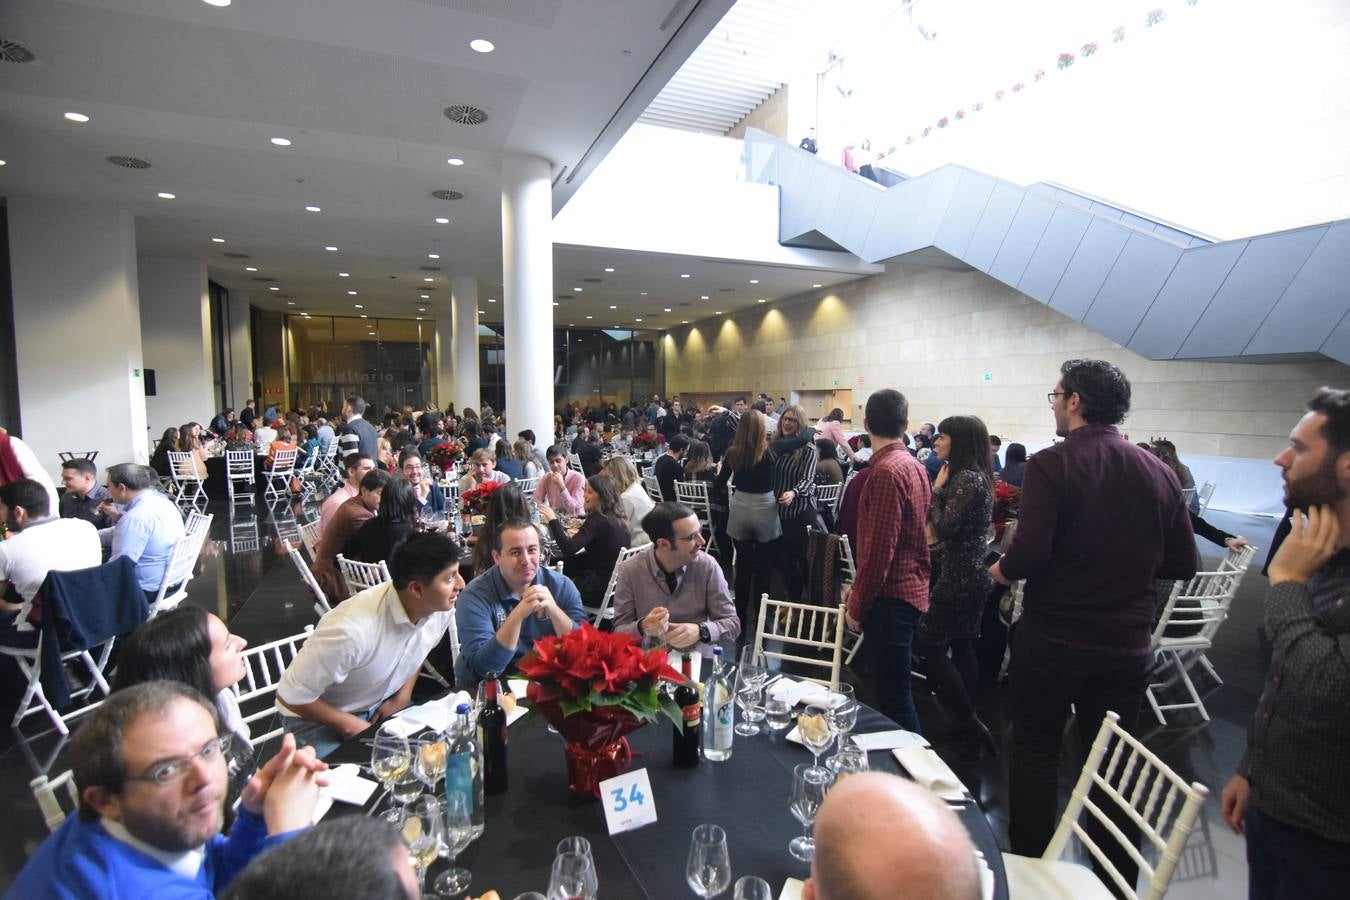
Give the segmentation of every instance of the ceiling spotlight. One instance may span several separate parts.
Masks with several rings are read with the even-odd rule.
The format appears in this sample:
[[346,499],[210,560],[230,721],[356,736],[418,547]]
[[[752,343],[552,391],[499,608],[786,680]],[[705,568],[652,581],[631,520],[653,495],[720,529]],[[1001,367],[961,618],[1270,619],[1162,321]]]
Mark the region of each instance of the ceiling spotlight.
[[722,311],[715,311],[716,316],[717,315],[721,315],[723,314]]
[[305,210],[312,213],[317,213],[321,211],[321,207],[310,205],[305,207]]
[[291,146],[292,142],[290,139],[282,137],[271,137],[271,143],[280,147],[286,147]]
[[593,316],[587,314],[586,319],[589,319],[587,320],[593,319]]
[[689,324],[688,320],[682,320],[681,324]]
[[648,292],[647,292],[643,291],[645,292],[640,292],[640,296],[648,296]]
[[69,121],[82,124],[90,121],[90,116],[76,112],[64,112],[64,118]]
[[436,217],[435,220],[436,224],[444,225],[449,224],[449,219],[445,217]]
[[302,313],[303,317],[310,317],[312,316],[308,313]]
[[349,273],[347,272],[337,272],[338,276],[344,278],[349,277]]
[[669,313],[673,311],[672,308],[663,308],[663,312]]
[[426,312],[426,308],[424,307],[419,307],[418,310],[420,312]]
[[420,321],[424,320],[422,316],[418,316],[417,315],[416,320]]
[[811,286],[816,289],[823,287],[823,284],[819,283],[815,283]]
[[[497,301],[493,298],[489,298],[487,302],[495,304]],[[557,305],[556,302],[555,305]]]
[[484,310],[480,309],[476,311],[478,315],[485,315]]
[[554,301],[552,305],[557,308],[560,304],[556,301]]
[[296,305],[295,301],[287,301],[287,306],[292,306]]
[[584,290],[580,287],[575,287],[571,290],[576,293],[580,293]]
[[424,282],[428,282],[429,283],[434,281],[433,277],[428,276],[423,278]]
[[753,285],[755,285],[759,283],[759,279],[750,279],[749,283]]
[[225,243],[225,239],[220,237],[214,237],[210,240],[215,243]]
[[491,52],[495,49],[495,45],[489,40],[479,38],[470,41],[469,45],[471,49],[477,52],[486,54]]
[[5,160],[1,159],[0,160],[0,167],[2,167],[6,165],[7,164]]
[[246,266],[244,271],[251,272],[256,272],[258,271],[257,267],[250,266]]
[[270,291],[279,291],[280,287],[276,285],[272,285],[268,287]]
[[644,320],[640,317],[637,317],[633,320],[636,322],[641,322]]
[[709,299],[709,295],[701,295],[700,298],[701,300],[705,300],[705,301]]
[[369,317],[368,316],[367,314],[361,314],[360,317],[364,319]]
[[429,259],[440,259],[440,254],[436,253],[428,253],[427,255]]
[[419,295],[420,299],[426,300],[430,299],[430,295],[428,294],[421,294]]
[[607,267],[603,269],[607,273],[612,273],[616,270],[612,267]]
[[452,166],[460,166],[464,165],[464,160],[460,158],[456,157],[451,157],[447,159],[447,163]]
[[168,200],[175,199],[176,195],[172,193],[168,192],[159,192],[157,195],[159,198]]
[[691,277],[690,274],[686,273],[683,273],[679,276],[686,279]]
[[617,305],[610,305],[609,308],[612,309],[617,309]]
[[757,304],[758,303],[762,304],[767,302],[766,299],[761,298],[757,300]]
[[205,0],[203,1],[209,5],[222,8],[231,5],[232,0]]
[[335,246],[331,245],[327,245],[324,249],[328,252],[337,252],[339,248]]
[[347,291],[348,295],[354,296],[358,295],[358,292],[354,290],[349,290]]
[[354,308],[361,309],[365,307],[361,304],[354,304]]

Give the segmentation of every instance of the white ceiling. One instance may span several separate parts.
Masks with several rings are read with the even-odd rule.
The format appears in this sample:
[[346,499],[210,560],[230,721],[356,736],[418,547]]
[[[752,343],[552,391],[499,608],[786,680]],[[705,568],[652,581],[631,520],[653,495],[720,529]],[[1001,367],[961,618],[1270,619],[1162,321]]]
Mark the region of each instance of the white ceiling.
[[[485,299],[501,289],[500,160],[504,153],[539,154],[555,166],[555,207],[562,204],[730,7],[733,0],[394,0],[236,0],[224,9],[196,0],[5,0],[0,3],[0,38],[19,42],[37,55],[35,62],[0,64],[0,196],[26,194],[122,204],[135,214],[140,255],[205,258],[212,278],[264,306],[340,313],[360,301],[368,314],[414,316],[420,292],[431,294],[430,317],[444,310],[451,274],[480,279]],[[556,263],[559,288],[590,272],[587,254],[560,247]],[[453,124],[442,109],[458,102],[480,107],[490,118],[478,127]],[[153,168],[133,172],[105,161],[111,154],[144,158]],[[477,54],[467,44],[479,36],[495,42],[495,53]],[[459,190],[465,198],[450,202],[430,196],[437,189]],[[67,110],[88,114],[92,120],[82,126],[63,119]],[[271,145],[273,136],[292,140],[287,149]]]

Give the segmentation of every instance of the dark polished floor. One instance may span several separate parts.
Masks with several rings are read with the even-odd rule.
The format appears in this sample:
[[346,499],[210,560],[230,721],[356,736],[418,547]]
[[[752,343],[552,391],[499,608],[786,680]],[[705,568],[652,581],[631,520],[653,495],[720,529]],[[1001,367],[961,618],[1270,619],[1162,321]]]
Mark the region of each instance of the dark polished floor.
[[[1231,833],[1218,814],[1218,795],[1242,753],[1247,721],[1255,706],[1264,674],[1255,636],[1266,584],[1259,572],[1275,521],[1210,512],[1206,519],[1229,531],[1242,533],[1262,548],[1209,655],[1225,683],[1206,694],[1210,723],[1189,712],[1173,714],[1169,726],[1160,728],[1147,709],[1141,719],[1145,742],[1178,772],[1209,787],[1212,792],[1174,878],[1169,896],[1180,898],[1238,898],[1246,895],[1245,852],[1241,838]],[[298,544],[294,515],[282,507],[274,514],[242,507],[232,515],[224,503],[212,502],[208,510],[216,517],[187,601],[213,611],[228,622],[231,629],[255,644],[296,633],[315,620],[312,605],[298,574],[281,549],[278,534]],[[40,714],[26,718],[20,729],[0,729],[0,804],[9,811],[9,838],[0,850],[0,889],[7,887],[46,831],[27,783],[36,775],[67,769],[66,743]],[[954,748],[936,742],[939,751],[980,801],[1000,841],[1006,838],[1007,792],[1004,756],[967,763]],[[978,699],[981,715],[1002,739],[1006,737],[1006,686],[995,686]],[[18,674],[9,660],[2,660],[0,713],[8,723],[19,696]],[[920,714],[928,733],[939,733],[946,720],[933,697],[919,697]],[[1081,749],[1074,747],[1061,766],[1061,791],[1066,796],[1081,763]],[[1220,557],[1217,547],[1200,541],[1201,552],[1210,569]]]

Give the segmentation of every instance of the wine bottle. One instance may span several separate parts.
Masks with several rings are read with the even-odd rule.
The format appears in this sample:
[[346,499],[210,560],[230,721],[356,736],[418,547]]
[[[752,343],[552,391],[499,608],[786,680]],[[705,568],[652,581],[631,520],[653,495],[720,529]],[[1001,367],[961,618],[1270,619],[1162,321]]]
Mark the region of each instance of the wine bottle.
[[692,768],[698,765],[700,756],[701,736],[701,708],[698,689],[692,677],[691,655],[685,654],[682,660],[682,672],[685,679],[675,687],[673,700],[681,708],[683,728],[676,726],[673,733],[673,764],[679,768]]
[[485,681],[484,704],[478,718],[478,736],[483,755],[483,785],[486,794],[498,794],[507,791],[507,729],[506,716],[498,701],[499,684],[497,673],[489,673]]

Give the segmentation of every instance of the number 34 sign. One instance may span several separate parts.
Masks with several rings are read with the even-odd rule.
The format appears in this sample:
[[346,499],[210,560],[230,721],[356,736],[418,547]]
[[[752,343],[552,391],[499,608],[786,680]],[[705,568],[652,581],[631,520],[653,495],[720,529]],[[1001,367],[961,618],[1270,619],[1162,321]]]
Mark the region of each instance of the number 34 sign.
[[599,783],[608,829],[611,835],[641,827],[657,821],[657,815],[646,768],[622,774]]

